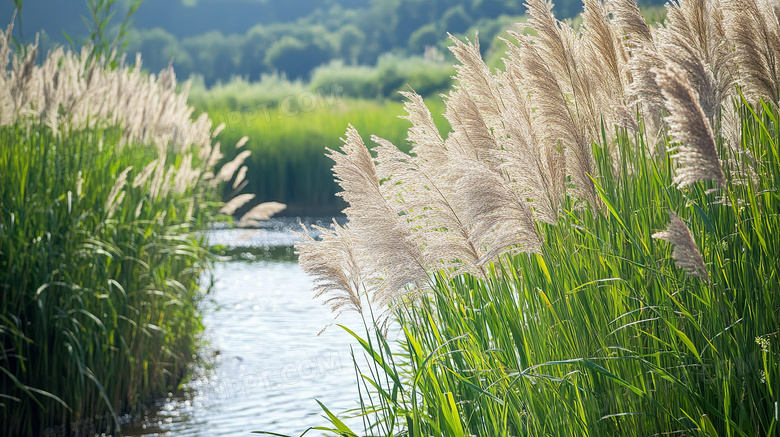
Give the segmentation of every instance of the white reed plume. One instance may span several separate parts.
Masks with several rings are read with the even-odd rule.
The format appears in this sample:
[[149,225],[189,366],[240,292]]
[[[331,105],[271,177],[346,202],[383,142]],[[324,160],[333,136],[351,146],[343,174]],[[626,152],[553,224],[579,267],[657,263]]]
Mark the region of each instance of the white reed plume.
[[248,136],[244,136],[238,141],[235,147],[237,149],[241,148],[242,147],[248,143],[249,139],[249,137]]
[[578,120],[584,133],[592,140],[599,138],[601,129],[601,109],[596,95],[597,87],[592,76],[593,72],[588,69],[584,60],[589,54],[583,51],[581,40],[569,24],[557,20],[552,13],[552,4],[547,0],[528,0],[526,4],[528,13],[531,17],[528,21],[528,27],[536,31],[537,35],[522,36],[514,32],[510,32],[511,35],[533,45],[541,59],[546,63],[554,78],[560,82],[562,90],[570,96],[574,104],[572,109]]
[[463,42],[449,34],[450,40],[455,44],[449,48],[460,63],[455,66],[457,74],[455,78],[463,89],[471,96],[487,126],[497,132],[495,136],[502,136],[503,124],[502,120],[503,106],[502,98],[496,78],[482,59],[480,51],[479,40],[475,39],[474,44],[467,40]]
[[255,198],[255,194],[242,194],[235,197],[223,205],[221,209],[218,212],[221,214],[229,215],[233,215],[237,210],[245,205]]
[[485,162],[492,169],[497,171],[501,163],[499,156],[501,149],[475,102],[466,89],[456,89],[450,92],[445,102],[446,109],[445,116],[454,130],[448,138],[448,142],[460,153],[470,158]]
[[248,166],[242,166],[239,171],[232,185],[232,187],[235,191],[241,183],[245,181],[246,175],[248,170]]
[[236,172],[243,164],[246,159],[252,155],[250,151],[245,150],[241,152],[231,161],[225,164],[221,167],[214,180],[215,183],[228,181],[233,178]]
[[481,255],[480,251],[470,240],[470,231],[463,219],[465,204],[463,197],[454,190],[453,180],[455,176],[449,171],[450,167],[446,161],[439,161],[434,165],[422,156],[413,157],[406,154],[388,141],[378,137],[371,137],[379,145],[374,149],[377,153],[377,174],[380,179],[388,181],[384,184],[388,198],[396,200],[390,204],[398,214],[402,214],[410,224],[413,240],[420,249],[427,268],[433,271],[444,271],[449,278],[464,273],[485,277],[485,271],[478,266]]
[[150,163],[146,165],[142,171],[133,179],[132,186],[133,188],[137,188],[145,184],[154,171],[159,161],[155,160]]
[[[496,140],[494,133],[486,123],[479,108],[466,89],[455,89],[446,101],[447,110],[446,115],[454,130],[445,142],[449,163],[456,175],[454,179],[458,195],[462,196],[466,218],[464,222],[470,229],[469,240],[482,254],[478,265],[483,265],[510,248],[520,246],[523,251],[538,252],[541,244],[531,217],[531,211],[521,195],[513,187],[506,172],[502,168],[501,157],[503,150]],[[496,109],[495,117],[502,119],[502,109]]]
[[681,188],[699,181],[712,180],[722,186],[725,182],[725,178],[720,162],[713,133],[706,116],[700,105],[699,96],[690,83],[685,73],[681,68],[671,64],[662,70],[654,70],[657,76],[656,80],[665,99],[665,105],[670,114],[666,119],[670,127],[670,133],[677,145],[669,150],[675,152],[674,157],[680,164],[673,182]]
[[563,144],[566,155],[566,169],[574,184],[574,194],[586,201],[594,208],[599,206],[591,176],[595,177],[595,163],[591,147],[591,138],[576,111],[570,106],[566,93],[547,62],[542,57],[537,49],[520,35],[516,35],[521,44],[522,58],[519,62],[522,67],[522,77],[528,81],[528,86],[531,92],[531,102],[537,113],[535,121],[541,135],[540,141],[549,143],[548,147],[555,147],[559,141]]
[[709,283],[709,276],[706,266],[690,231],[684,223],[674,212],[669,212],[670,224],[666,230],[652,235],[653,238],[666,241],[675,245],[672,254],[676,266],[686,271],[689,275],[696,276]]
[[110,191],[106,201],[105,208],[107,212],[107,217],[112,218],[125,196],[124,189],[127,182],[127,178],[129,173],[133,167],[129,166],[118,175]]
[[420,249],[414,244],[408,222],[397,214],[390,205],[380,184],[372,157],[356,129],[350,126],[343,141],[342,153],[328,149],[328,155],[335,163],[333,170],[336,179],[343,191],[339,194],[349,205],[344,211],[350,223],[359,257],[366,262],[365,275],[373,281],[381,282],[381,290],[373,296],[383,306],[390,303],[406,291],[408,287],[421,287],[426,285],[429,279]]
[[456,182],[456,188],[459,195],[463,197],[464,211],[464,220],[470,231],[469,241],[481,251],[481,257],[477,265],[483,266],[505,253],[540,253],[542,245],[541,239],[535,227],[530,206],[523,200],[502,180],[500,175],[491,170],[484,162],[464,158],[453,162],[455,169],[462,175]]
[[767,0],[722,0],[725,28],[727,36],[734,44],[734,56],[739,68],[740,77],[739,81],[743,88],[743,93],[749,100],[756,102],[760,99],[780,104],[780,22],[776,13],[776,8]]
[[238,224],[239,227],[258,227],[261,221],[265,221],[269,219],[273,216],[287,208],[285,204],[274,202],[265,202],[254,207],[242,216]]
[[312,227],[321,233],[321,237],[318,241],[311,237],[308,229],[304,226],[304,232],[298,236],[303,240],[295,244],[295,248],[299,264],[303,272],[312,277],[315,285],[313,290],[316,298],[324,297],[323,305],[327,305],[337,316],[346,311],[355,311],[362,315],[364,310],[364,297],[369,305],[372,299],[367,295],[369,291],[366,287],[367,279],[361,273],[352,232],[349,225],[342,227],[334,220],[331,229],[316,226]]
[[425,161],[428,162],[435,167],[439,163],[446,162],[446,152],[444,146],[444,141],[433,119],[430,111],[426,105],[422,97],[415,93],[409,92],[400,92],[406,99],[404,108],[408,115],[399,117],[407,120],[412,124],[409,129],[407,138],[412,147],[411,153],[419,157],[424,157]]
[[716,0],[687,0],[667,3],[667,26],[659,29],[656,36],[659,53],[669,62],[676,64],[685,71],[689,80],[700,96],[700,103],[707,118],[713,122],[720,111],[721,104],[727,96],[734,92],[732,71],[734,71],[733,53],[726,39],[721,8]]
[[[608,18],[608,12],[601,0],[585,0],[582,16],[583,24],[580,52],[581,63],[587,70],[587,76],[592,87],[591,92],[597,106],[601,112],[607,127],[614,125],[622,126],[634,132],[639,129],[634,115],[628,106],[627,94],[626,89],[630,80],[627,65],[627,54],[623,45],[618,38],[618,31]],[[613,130],[609,127],[606,131],[611,140]],[[615,149],[613,155],[618,156]]]
[[510,46],[510,58],[505,60],[506,72],[499,75],[497,79],[501,85],[501,90],[506,109],[502,116],[507,135],[502,138],[502,169],[516,185],[516,189],[520,195],[531,199],[536,219],[552,224],[557,223],[559,206],[565,194],[565,178],[566,174],[564,156],[551,141],[544,141],[535,123],[529,95],[525,88],[518,59],[514,56],[519,49],[515,46]]
[[630,49],[653,43],[653,38],[650,28],[640,10],[635,0],[609,0],[606,6],[608,11],[613,17],[612,21],[620,30],[621,36],[625,39],[627,47]]
[[197,182],[201,175],[201,170],[193,167],[193,157],[191,153],[189,153],[184,156],[178,169],[177,169],[173,184],[173,192],[177,194],[184,194],[189,189],[197,185]]

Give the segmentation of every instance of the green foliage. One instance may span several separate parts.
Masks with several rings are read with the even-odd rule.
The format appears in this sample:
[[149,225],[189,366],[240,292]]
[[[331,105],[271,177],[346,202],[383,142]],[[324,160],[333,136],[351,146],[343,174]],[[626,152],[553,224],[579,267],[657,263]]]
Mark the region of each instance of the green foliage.
[[417,29],[409,38],[409,48],[415,53],[423,53],[426,47],[431,46],[435,46],[441,41],[441,33],[435,23],[430,23]]
[[455,6],[447,10],[443,15],[441,19],[441,27],[451,33],[457,33],[465,31],[473,22],[462,5]]
[[[165,68],[172,58],[180,76],[202,75],[209,87],[219,81],[225,82],[236,76],[257,80],[262,75],[277,71],[293,78],[306,78],[315,67],[339,60],[348,65],[374,65],[386,52],[401,55],[422,54],[426,46],[446,46],[446,33],[463,34],[472,38],[478,29],[484,41],[494,41],[491,37],[508,27],[505,16],[520,16],[526,11],[521,0],[417,0],[351,1],[297,0],[293,2],[224,1],[220,2],[199,2],[193,7],[182,6],[178,1],[148,2],[133,15],[138,27],[144,29],[134,34],[128,46],[128,52],[142,52],[146,68],[155,72]],[[556,1],[558,17],[574,17],[582,10],[581,0]],[[44,25],[50,35],[58,35],[65,23]],[[661,6],[662,0],[653,0],[646,2]],[[165,35],[160,35],[161,31],[149,32],[150,29],[164,29]],[[40,11],[25,11],[27,17]],[[179,17],[174,22],[164,17]],[[498,22],[502,29],[493,30]]]
[[313,41],[305,42],[291,36],[285,36],[273,44],[266,53],[265,58],[265,65],[274,71],[287,72],[294,78],[303,78],[308,77],[309,73],[316,67],[328,61],[331,57],[331,48],[324,44],[318,41]]
[[140,6],[143,0],[135,0],[130,4],[125,17],[122,22],[116,30],[113,40],[107,35],[109,30],[108,26],[115,14],[114,7],[116,0],[88,0],[88,9],[90,14],[90,18],[82,18],[89,31],[89,38],[92,45],[91,58],[105,57],[107,60],[117,53],[122,53],[128,44],[128,35],[130,27],[133,24],[131,19]]

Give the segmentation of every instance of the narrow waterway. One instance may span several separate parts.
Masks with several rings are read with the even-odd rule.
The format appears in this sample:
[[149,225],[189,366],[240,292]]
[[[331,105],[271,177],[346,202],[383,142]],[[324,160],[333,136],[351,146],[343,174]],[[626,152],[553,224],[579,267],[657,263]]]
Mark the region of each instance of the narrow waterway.
[[[318,336],[323,328],[334,322],[328,309],[312,299],[311,282],[302,272],[287,248],[296,241],[292,231],[296,225],[294,221],[275,220],[259,231],[223,230],[212,232],[210,243],[233,249],[240,260],[218,262],[212,273],[213,289],[205,300],[204,317],[207,338],[214,355],[214,366],[188,383],[182,391],[161,402],[144,420],[132,420],[123,428],[127,436],[243,436],[257,430],[297,436],[311,426],[328,425],[315,398],[336,413],[357,407],[356,380],[350,352],[351,339],[340,327],[332,326]],[[359,317],[345,313],[337,321],[358,331],[362,326]],[[346,421],[361,429],[359,420]],[[253,247],[243,253],[241,247]]]

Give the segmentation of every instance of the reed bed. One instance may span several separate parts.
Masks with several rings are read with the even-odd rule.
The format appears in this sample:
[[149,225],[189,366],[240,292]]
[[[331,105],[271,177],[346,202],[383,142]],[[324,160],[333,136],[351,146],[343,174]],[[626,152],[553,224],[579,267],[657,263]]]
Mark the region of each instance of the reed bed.
[[[780,196],[780,137],[777,126],[780,91],[780,7],[772,0],[682,0],[668,4],[664,25],[648,26],[633,0],[586,0],[579,30],[554,18],[548,1],[528,0],[530,37],[516,34],[507,51],[504,72],[486,68],[476,43],[453,40],[452,49],[459,61],[456,83],[444,102],[452,133],[439,137],[421,97],[407,93],[409,154],[380,137],[372,155],[357,130],[350,126],[340,151],[330,151],[349,222],[297,245],[301,267],[316,280],[316,291],[335,312],[357,310],[366,321],[364,334],[353,333],[365,353],[354,352],[359,406],[349,414],[364,418],[364,431],[351,430],[323,405],[328,429],[341,435],[555,436],[592,435],[646,436],[651,435],[752,436],[778,434],[779,322]],[[386,329],[402,331],[399,343],[387,341]]]
[[178,94],[175,75],[171,69],[150,77],[114,58],[93,59],[88,46],[79,54],[57,49],[37,63],[37,45],[11,53],[11,27],[0,38],[0,226],[0,434],[12,436],[65,435],[91,435],[118,430],[123,414],[172,391],[187,374],[196,354],[201,326],[199,303],[204,293],[199,276],[209,265],[205,243],[198,233],[212,220],[221,204],[216,194],[222,184],[235,182],[236,160],[215,169],[222,156],[213,138],[218,132],[205,114],[193,120],[185,91]]

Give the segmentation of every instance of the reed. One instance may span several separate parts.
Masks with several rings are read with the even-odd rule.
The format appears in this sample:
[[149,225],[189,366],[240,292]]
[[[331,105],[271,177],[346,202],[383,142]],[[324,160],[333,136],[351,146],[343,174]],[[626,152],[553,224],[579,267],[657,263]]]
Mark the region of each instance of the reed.
[[[554,18],[546,0],[528,0],[530,35],[513,34],[518,44],[510,43],[504,73],[486,69],[474,44],[456,41],[453,50],[460,63],[446,109],[453,131],[443,138],[432,135],[418,96],[409,96],[411,153],[395,150],[383,139],[377,156],[372,157],[351,127],[341,153],[332,152],[349,222],[321,241],[307,240],[297,246],[302,267],[312,275],[327,302],[369,302],[373,305],[352,305],[366,320],[365,331],[353,334],[365,353],[365,361],[355,354],[359,407],[350,413],[364,418],[364,431],[351,430],[325,407],[328,429],[341,435],[639,436],[658,435],[735,436],[775,435],[778,431],[777,381],[780,376],[778,241],[775,230],[780,226],[780,136],[776,66],[777,4],[769,0],[730,1],[684,0],[667,4],[666,26],[647,26],[633,0],[587,1],[580,31]],[[386,329],[401,331],[398,345],[387,340]],[[742,51],[750,39],[752,52]]]
[[[217,132],[206,115],[192,119],[185,92],[179,94],[172,69],[150,77],[116,59],[92,59],[88,47],[78,54],[57,50],[37,64],[35,45],[10,55],[10,68],[0,64],[0,309],[0,434],[18,436],[55,435],[93,435],[117,430],[123,414],[176,388],[195,358],[202,328],[198,306],[206,289],[201,288],[201,273],[210,265],[202,232],[221,206],[217,194],[222,181],[230,183],[234,172],[214,169],[221,156],[212,136]],[[9,59],[11,28],[0,39],[0,63]]]

